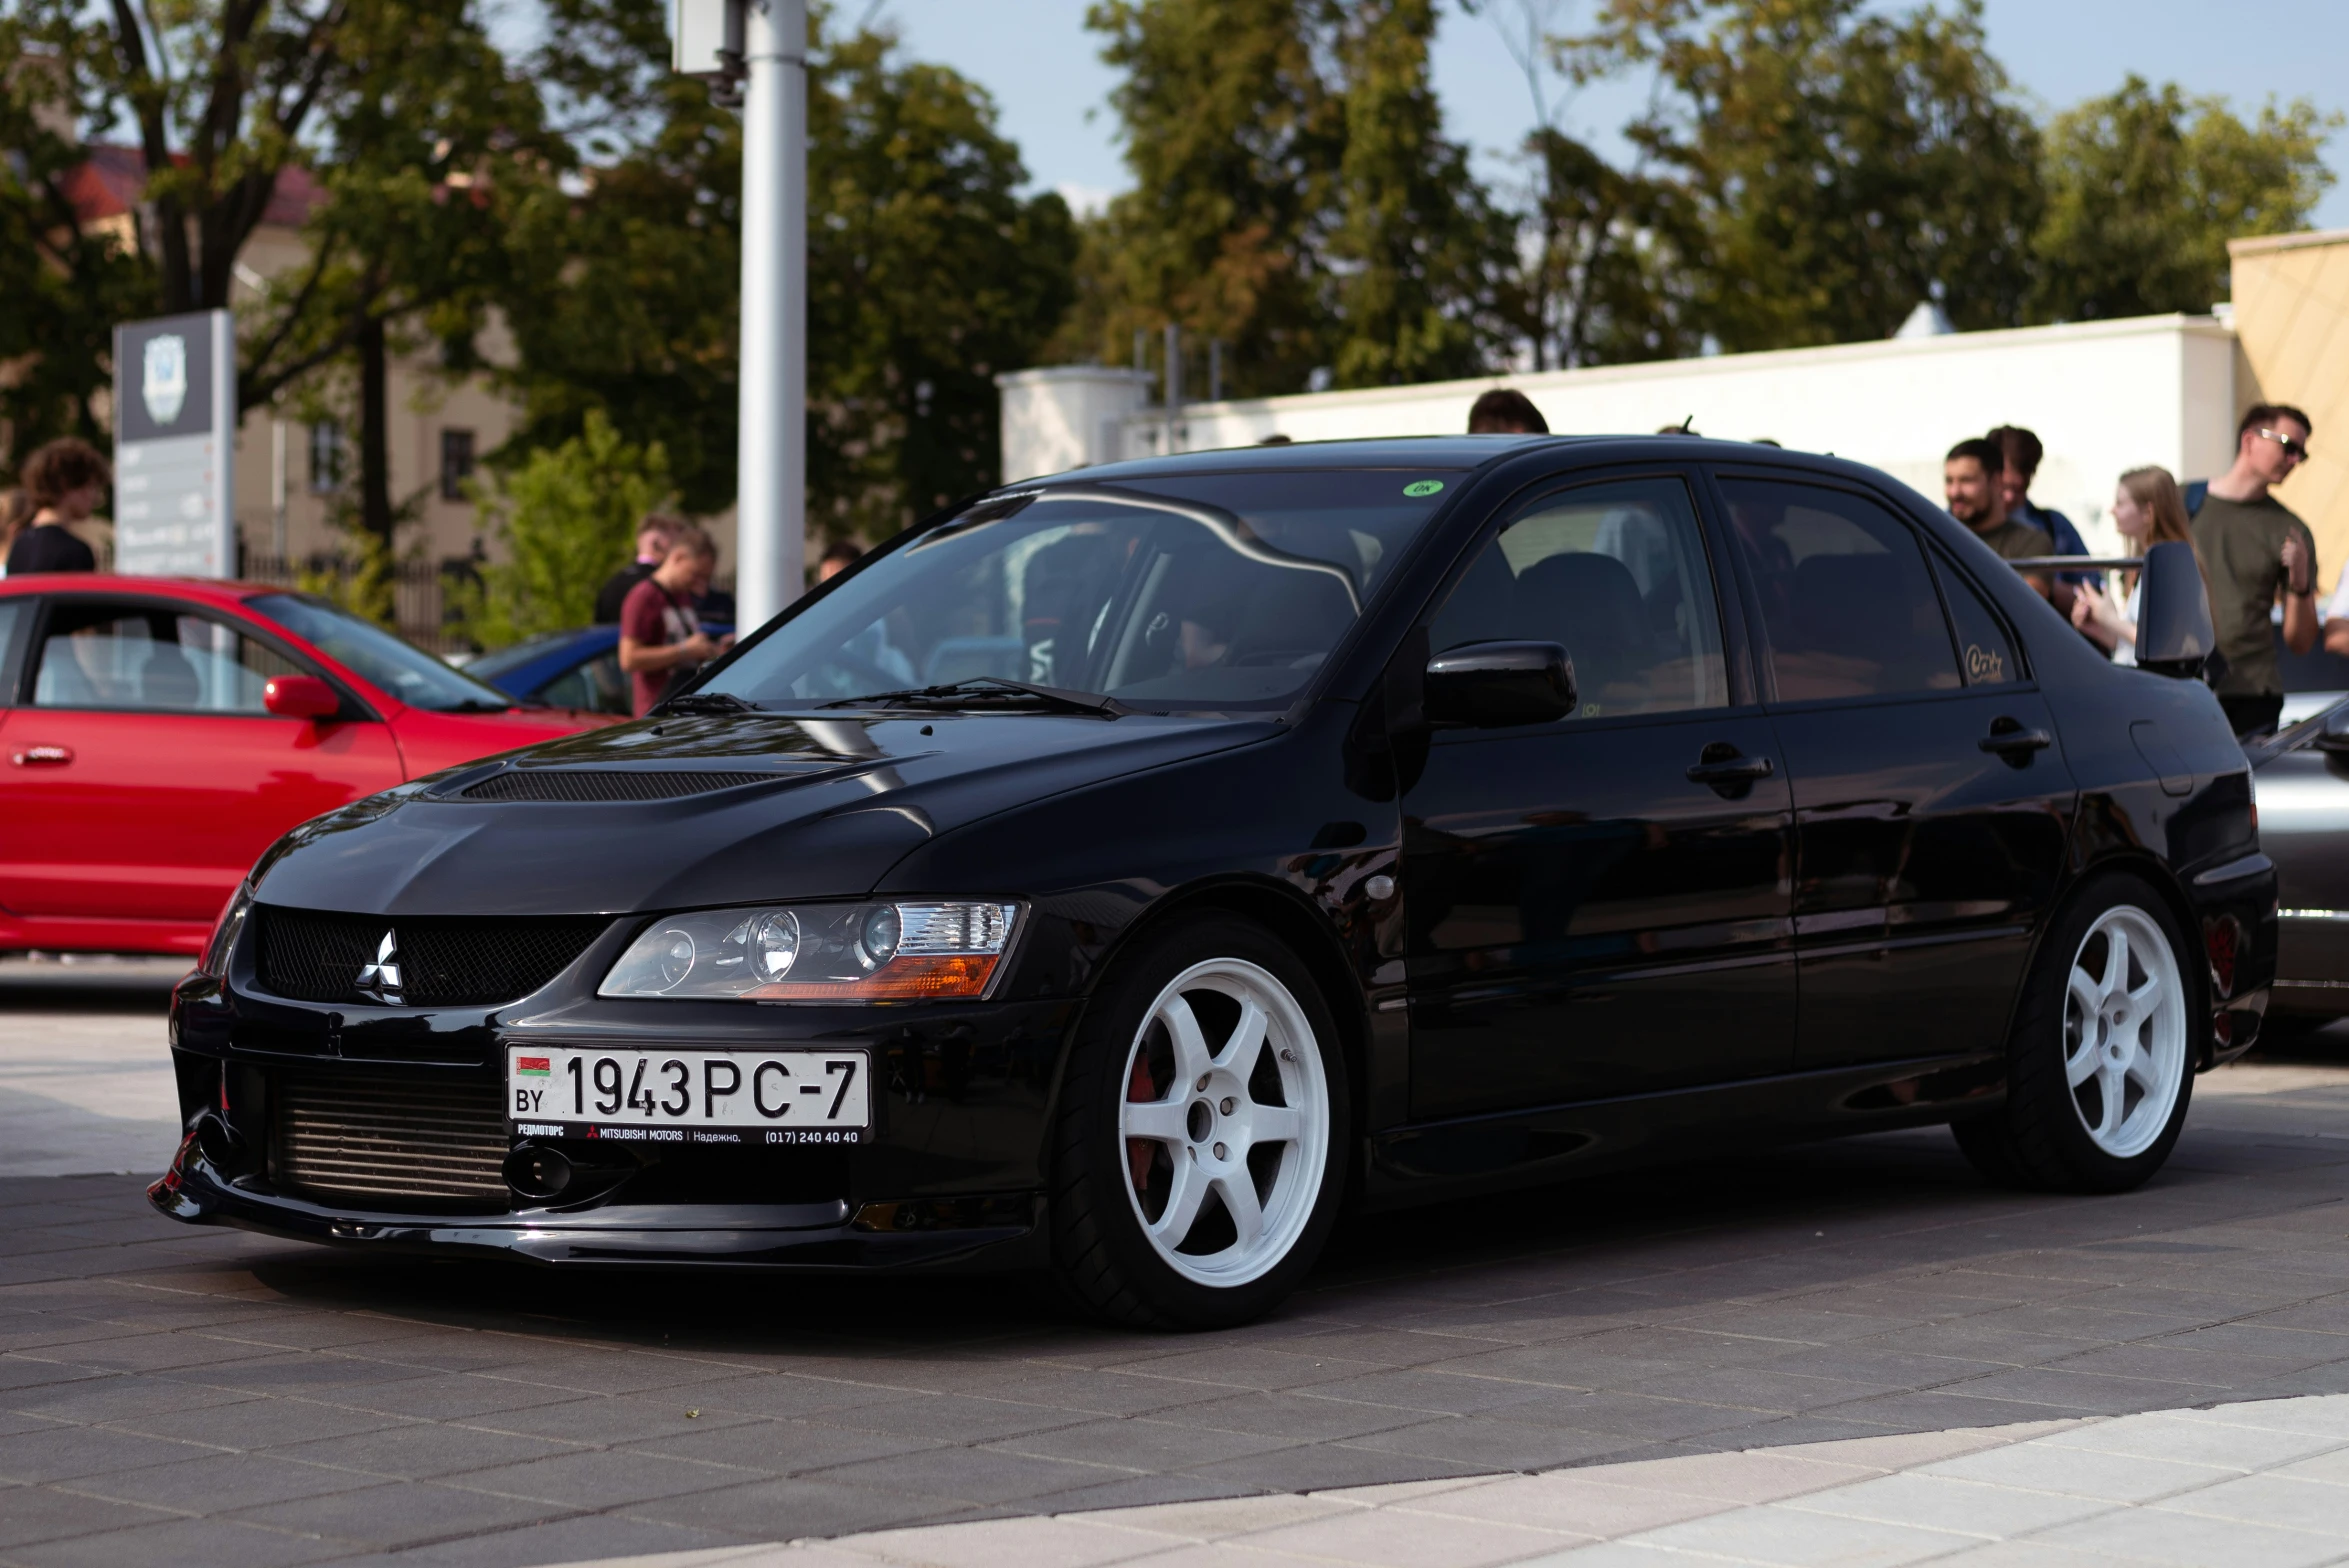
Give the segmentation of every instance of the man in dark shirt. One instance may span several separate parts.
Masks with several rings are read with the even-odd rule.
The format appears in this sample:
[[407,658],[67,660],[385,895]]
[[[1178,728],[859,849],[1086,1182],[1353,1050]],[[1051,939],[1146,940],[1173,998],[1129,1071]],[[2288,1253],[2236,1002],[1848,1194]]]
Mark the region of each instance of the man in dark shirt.
[[[1946,508],[2005,560],[2050,556],[2055,553],[2050,535],[2040,529],[2008,517],[2001,483],[2005,461],[2000,445],[1984,438],[1958,442],[1947,454],[1944,471]],[[2057,609],[2069,612],[2070,590],[2045,573],[2028,573],[2026,578],[2039,592],[2055,601]]]
[[638,528],[635,560],[612,575],[599,590],[595,605],[595,623],[615,624],[620,621],[625,601],[636,586],[651,577],[668,555],[670,542],[680,524],[676,519],[655,514],[646,516]]
[[2319,620],[2313,596],[2317,566],[2313,537],[2304,523],[2269,493],[2306,460],[2312,425],[2305,413],[2288,405],[2256,404],[2240,420],[2236,461],[2225,474],[2210,481],[2192,520],[2193,540],[2206,577],[2218,650],[2228,663],[2215,691],[2238,735],[2253,736],[2274,729],[2284,700],[2271,613],[2280,597],[2283,606],[2282,641],[2294,654],[2305,653],[2315,644]]
[[[1999,445],[2005,461],[2001,487],[2009,519],[2046,532],[2053,542],[2052,554],[2084,556],[2090,554],[2083,539],[2065,513],[2031,502],[2028,491],[2044,458],[2044,445],[2033,431],[2022,427],[2002,426],[1993,429],[1986,438]],[[2089,574],[2065,573],[2062,580],[2074,584],[2089,580]]]

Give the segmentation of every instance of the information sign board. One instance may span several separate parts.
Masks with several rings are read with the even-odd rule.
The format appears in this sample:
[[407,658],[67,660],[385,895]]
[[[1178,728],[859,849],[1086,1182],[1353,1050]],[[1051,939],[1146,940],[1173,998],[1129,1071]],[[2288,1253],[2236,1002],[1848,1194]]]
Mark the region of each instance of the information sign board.
[[130,574],[223,577],[233,576],[237,566],[233,503],[233,459],[237,414],[233,317],[222,309],[117,325],[114,336],[115,488],[115,571]]

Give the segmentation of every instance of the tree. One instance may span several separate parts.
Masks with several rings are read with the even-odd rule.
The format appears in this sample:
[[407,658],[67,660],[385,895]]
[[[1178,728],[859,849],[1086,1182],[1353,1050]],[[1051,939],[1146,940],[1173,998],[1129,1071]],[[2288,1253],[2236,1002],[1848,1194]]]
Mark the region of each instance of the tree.
[[87,159],[73,128],[75,62],[32,46],[23,17],[0,15],[0,62],[0,104],[0,231],[0,349],[0,471],[8,476],[30,451],[51,438],[71,434],[102,446],[106,434],[96,411],[110,386],[109,336],[114,322],[151,312],[155,286],[152,269],[137,248],[115,232],[82,223],[72,188]]
[[[995,373],[1033,363],[1068,306],[1075,235],[1059,197],[1017,195],[1026,176],[984,93],[950,69],[899,60],[892,34],[865,30],[835,38],[818,25],[811,41],[809,252],[809,513],[811,526],[837,536],[886,537],[948,499],[992,484],[999,470]],[[610,122],[640,121],[650,130],[587,168],[581,191],[539,186],[514,228],[515,260],[501,302],[517,351],[502,377],[523,403],[514,454],[566,441],[597,408],[632,440],[663,444],[687,510],[714,513],[733,500],[736,456],[739,124],[695,83],[659,82]],[[667,50],[657,26],[648,37],[612,36],[609,75],[624,79],[626,57]]]
[[1441,112],[1430,81],[1428,51],[1436,26],[1435,0],[1354,0],[1339,42],[1345,75],[1347,141],[1340,167],[1340,222],[1329,249],[1343,271],[1334,366],[1338,385],[1358,387],[1474,375],[1491,364],[1500,339],[1501,281],[1510,265],[1513,226],[1495,209],[1469,170],[1466,150],[1441,134]]
[[485,647],[501,646],[538,633],[568,629],[592,622],[597,592],[618,562],[627,560],[640,519],[666,505],[672,494],[666,454],[658,442],[642,447],[625,442],[600,410],[585,413],[581,434],[555,447],[536,450],[496,485],[475,487],[485,520],[505,545],[505,560],[482,568],[481,599],[469,618],[468,632]]
[[2023,320],[2032,281],[2028,236],[2038,220],[2037,133],[1986,47],[1978,0],[1884,16],[1853,0],[1607,0],[1593,39],[1567,42],[1567,54],[1586,70],[1637,62],[1654,66],[1671,100],[1632,127],[1633,139],[1678,175],[1694,208],[1703,243],[1687,258],[1698,320],[1723,349],[1747,350],[1885,337],[1919,301],[1936,297],[1961,329],[2011,325]]
[[2307,100],[2263,106],[2255,123],[2244,123],[2218,98],[2189,99],[2175,83],[2154,88],[2132,74],[2118,91],[2061,113],[2048,128],[2041,176],[2048,204],[2034,241],[2040,271],[2033,304],[2040,319],[2079,320],[2204,310],[2228,294],[2227,239],[2301,229],[2334,177],[2322,161],[2324,146],[2341,118],[2321,115]]
[[1088,227],[1081,270],[1083,298],[1061,343],[1068,357],[1123,360],[1132,333],[1176,323],[1195,338],[1227,343],[1226,384],[1240,396],[1299,391],[1313,368],[1330,363],[1333,302],[1328,251],[1346,139],[1345,96],[1332,71],[1338,8],[1331,0],[1100,0],[1088,10],[1087,25],[1106,36],[1102,58],[1125,75],[1111,95],[1135,186]]

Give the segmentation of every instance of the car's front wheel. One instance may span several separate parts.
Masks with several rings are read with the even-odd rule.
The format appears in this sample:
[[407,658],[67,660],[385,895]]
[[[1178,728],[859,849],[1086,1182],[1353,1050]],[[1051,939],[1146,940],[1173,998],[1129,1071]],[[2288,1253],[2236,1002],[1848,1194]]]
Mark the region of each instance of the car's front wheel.
[[1090,1008],[1071,1062],[1059,1112],[1052,1207],[1056,1271],[1071,1294],[1096,1314],[1139,1327],[1222,1327],[1255,1318],[1293,1290],[1318,1254],[1337,1212],[1346,1166],[1347,1082],[1333,1019],[1305,966],[1267,929],[1230,916],[1202,916],[1171,925],[1118,967]]
[[2005,1184],[2048,1190],[2106,1193],[2126,1190],[2146,1180],[2166,1159],[2182,1128],[2190,1098],[2197,1048],[2197,995],[2189,980],[2190,952],[2164,900],[2138,876],[2114,871],[2097,876],[2072,900],[2047,934],[2020,1005],[2010,1043],[2008,1097],[2001,1110],[1953,1125],[1961,1149],[1984,1174]]

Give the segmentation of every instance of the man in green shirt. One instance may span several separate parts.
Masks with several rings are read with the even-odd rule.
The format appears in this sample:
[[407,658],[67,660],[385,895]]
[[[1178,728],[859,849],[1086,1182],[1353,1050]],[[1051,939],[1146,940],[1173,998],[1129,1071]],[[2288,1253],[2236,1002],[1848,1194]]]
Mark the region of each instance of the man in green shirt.
[[2307,652],[2315,643],[2320,622],[2313,598],[2317,562],[2313,538],[2305,524],[2269,493],[2306,459],[2312,427],[2308,417],[2295,407],[2256,403],[2240,421],[2236,460],[2225,474],[2212,480],[2192,522],[2193,540],[2206,577],[2217,645],[2228,666],[2215,691],[2239,737],[2273,731],[2284,699],[2270,613],[2280,597],[2283,606],[2282,641],[2295,654]]
[[[1999,444],[1986,439],[1969,439],[1954,445],[1945,459],[1945,500],[1948,511],[2005,560],[2052,556],[2056,551],[2049,533],[2009,517],[2002,487],[2005,457]],[[2055,600],[2057,609],[2069,612],[2070,589],[2046,573],[2031,573],[2025,577],[2041,594]]]

